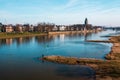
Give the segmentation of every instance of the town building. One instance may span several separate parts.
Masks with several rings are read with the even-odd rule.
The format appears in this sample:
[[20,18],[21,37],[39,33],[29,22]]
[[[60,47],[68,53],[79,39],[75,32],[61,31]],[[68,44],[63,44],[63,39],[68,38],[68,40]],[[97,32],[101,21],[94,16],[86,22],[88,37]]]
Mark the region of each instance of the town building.
[[58,31],[58,29],[57,25],[55,25],[52,30],[53,31]]
[[8,32],[9,33],[14,31],[14,29],[12,25],[13,24],[8,24],[10,25],[4,25],[4,32]]
[[23,26],[20,24],[16,24],[15,28],[15,32],[23,32]]
[[92,24],[90,24],[89,25],[88,20],[89,19],[85,18],[84,27],[84,31],[88,30],[92,30]]
[[65,31],[66,29],[67,28],[63,25],[61,25],[59,26],[60,30],[61,31]]

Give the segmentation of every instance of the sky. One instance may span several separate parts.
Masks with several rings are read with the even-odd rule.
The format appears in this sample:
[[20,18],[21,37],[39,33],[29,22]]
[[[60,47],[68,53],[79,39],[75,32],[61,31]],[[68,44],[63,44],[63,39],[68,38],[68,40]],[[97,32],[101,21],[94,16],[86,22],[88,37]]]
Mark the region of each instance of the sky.
[[71,24],[83,24],[85,19],[85,18],[89,18],[88,19],[89,24],[95,25],[108,26],[120,26],[120,0],[0,0],[0,22],[4,23],[5,24],[18,24],[16,23],[22,24],[27,23],[36,24],[40,22],[50,22],[50,23],[70,25]]

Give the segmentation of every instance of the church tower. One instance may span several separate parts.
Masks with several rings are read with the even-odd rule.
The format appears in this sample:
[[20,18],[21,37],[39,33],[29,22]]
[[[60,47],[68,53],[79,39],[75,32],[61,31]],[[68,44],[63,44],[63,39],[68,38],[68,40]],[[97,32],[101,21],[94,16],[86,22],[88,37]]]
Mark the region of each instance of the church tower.
[[86,33],[88,23],[88,19],[86,18],[85,17],[84,26],[84,30]]
[[85,26],[88,25],[88,20],[89,19],[85,18]]

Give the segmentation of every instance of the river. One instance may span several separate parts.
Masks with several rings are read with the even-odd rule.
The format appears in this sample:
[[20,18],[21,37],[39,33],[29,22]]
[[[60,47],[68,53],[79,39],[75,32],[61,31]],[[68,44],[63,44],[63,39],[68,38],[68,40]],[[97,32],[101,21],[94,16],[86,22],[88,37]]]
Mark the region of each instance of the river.
[[38,59],[39,58],[43,55],[47,56],[50,55],[56,55],[73,57],[82,58],[88,58],[103,59],[104,61],[104,56],[109,53],[112,45],[113,44],[103,43],[85,42],[85,40],[106,40],[109,38],[107,37],[102,37],[100,36],[110,35],[114,33],[115,33],[115,31],[109,30],[108,31],[104,31],[96,33],[82,34],[77,34],[79,33],[73,34],[68,34],[52,35],[44,36],[30,37],[18,38],[0,39],[0,80],[81,80],[79,79],[88,80],[94,80],[95,76],[95,72],[89,67],[81,65],[75,65],[77,66],[71,65],[65,65],[52,63],[48,62],[44,62]]

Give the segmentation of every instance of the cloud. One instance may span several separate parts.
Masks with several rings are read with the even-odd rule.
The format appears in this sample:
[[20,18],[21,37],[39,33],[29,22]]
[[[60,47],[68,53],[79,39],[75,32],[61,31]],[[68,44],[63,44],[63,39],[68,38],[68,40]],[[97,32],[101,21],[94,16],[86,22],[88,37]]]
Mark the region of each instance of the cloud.
[[77,5],[77,4],[79,0],[69,0],[67,4],[66,3],[65,8],[69,8],[74,6]]

